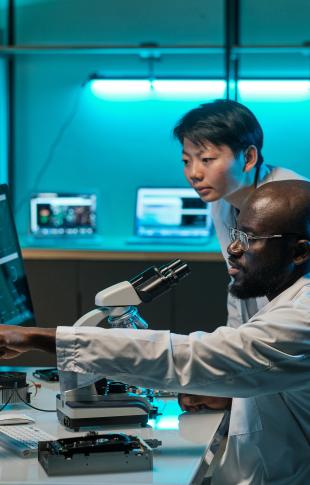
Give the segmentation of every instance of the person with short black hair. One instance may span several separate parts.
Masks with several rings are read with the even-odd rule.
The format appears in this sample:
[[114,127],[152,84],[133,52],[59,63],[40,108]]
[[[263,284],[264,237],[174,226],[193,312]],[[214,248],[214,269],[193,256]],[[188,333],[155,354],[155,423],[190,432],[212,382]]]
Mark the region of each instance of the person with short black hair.
[[[190,184],[205,202],[211,202],[211,211],[214,224],[224,257],[227,261],[227,248],[229,241],[227,228],[234,225],[241,205],[245,198],[258,187],[265,183],[278,180],[295,179],[306,179],[290,170],[265,164],[262,153],[264,135],[262,128],[254,114],[245,106],[235,101],[218,99],[213,102],[203,104],[185,114],[174,128],[174,134],[183,146],[184,174]],[[248,299],[241,301],[229,295],[228,300],[228,325],[236,327],[245,322],[266,304],[266,299]]]
[[[245,198],[258,187],[271,181],[290,179],[304,179],[300,175],[290,170],[265,164],[262,152],[264,137],[262,127],[253,113],[244,105],[235,101],[219,99],[213,102],[203,104],[185,114],[179,121],[174,129],[174,135],[183,146],[184,174],[190,184],[205,202],[211,202],[211,214],[223,255],[227,262],[228,255],[226,250],[229,243],[228,228],[235,225],[240,207]],[[228,292],[227,307],[227,325],[235,328],[247,321],[261,308],[267,303],[266,297],[249,298],[240,300]],[[229,407],[229,400],[195,396],[179,395],[179,403],[183,410],[191,411],[200,410],[203,406],[216,409]]]

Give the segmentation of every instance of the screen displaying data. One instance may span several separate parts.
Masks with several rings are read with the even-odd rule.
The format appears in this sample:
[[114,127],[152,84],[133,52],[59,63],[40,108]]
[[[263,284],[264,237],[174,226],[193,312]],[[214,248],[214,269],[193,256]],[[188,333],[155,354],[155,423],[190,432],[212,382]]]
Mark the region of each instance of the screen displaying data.
[[209,205],[202,201],[196,192],[191,188],[161,188],[139,188],[137,194],[136,216],[135,225],[137,236],[148,237],[203,238],[207,238],[210,234],[212,224]]
[[31,196],[30,207],[31,233],[36,236],[86,236],[93,235],[96,231],[96,194],[69,194],[47,193],[42,193]]
[[6,185],[0,185],[0,324],[13,325],[35,325],[34,315],[26,276],[22,257],[15,226],[9,201],[8,190]]

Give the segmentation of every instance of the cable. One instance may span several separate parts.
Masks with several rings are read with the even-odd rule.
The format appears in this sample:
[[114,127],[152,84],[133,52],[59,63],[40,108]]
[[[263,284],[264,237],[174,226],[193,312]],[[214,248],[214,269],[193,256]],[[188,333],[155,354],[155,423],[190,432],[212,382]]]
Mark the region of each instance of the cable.
[[46,159],[38,173],[35,179],[32,187],[27,193],[16,205],[15,212],[18,213],[29,198],[29,193],[35,193],[40,182],[42,178],[52,161],[56,150],[61,141],[70,125],[78,112],[82,96],[82,90],[87,82],[89,78],[89,76],[82,84],[77,91],[73,103],[72,108],[68,115],[60,126],[60,127],[53,142],[51,143]]
[[16,389],[12,392],[16,392],[17,396],[19,397],[21,401],[29,407],[39,411],[46,412],[57,412],[57,410],[48,410],[39,408],[32,405],[23,399],[20,395]]
[[23,399],[17,390],[18,389],[13,389],[12,392],[9,397],[5,404],[0,408],[0,412],[8,405],[14,394],[15,392],[19,398],[23,403],[29,407],[39,411],[46,412],[57,412],[57,410],[48,410],[39,408],[32,405]]

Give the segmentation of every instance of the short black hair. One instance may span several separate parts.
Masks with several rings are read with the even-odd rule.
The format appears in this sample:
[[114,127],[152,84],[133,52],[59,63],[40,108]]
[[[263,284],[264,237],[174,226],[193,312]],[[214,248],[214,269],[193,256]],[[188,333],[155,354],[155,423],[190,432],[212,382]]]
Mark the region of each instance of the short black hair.
[[250,145],[254,145],[257,149],[258,157],[257,168],[263,163],[263,157],[261,152],[263,145],[263,131],[257,119],[251,111],[243,105],[235,101],[218,99],[212,102],[203,104],[185,114],[176,125],[173,132],[174,136],[182,143],[186,137],[193,143],[197,145],[203,145],[206,140],[218,146],[223,145],[228,145],[235,155],[247,149]]

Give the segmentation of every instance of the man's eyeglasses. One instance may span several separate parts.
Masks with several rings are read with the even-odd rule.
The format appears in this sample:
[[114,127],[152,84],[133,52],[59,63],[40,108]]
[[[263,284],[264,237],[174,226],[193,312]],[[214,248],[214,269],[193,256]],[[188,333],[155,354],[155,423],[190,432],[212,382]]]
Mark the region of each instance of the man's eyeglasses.
[[249,248],[249,240],[270,239],[277,238],[281,238],[287,235],[299,235],[295,233],[276,234],[272,235],[260,236],[251,236],[244,232],[230,226],[229,230],[229,234],[231,242],[239,241],[240,244],[243,251],[247,251]]

